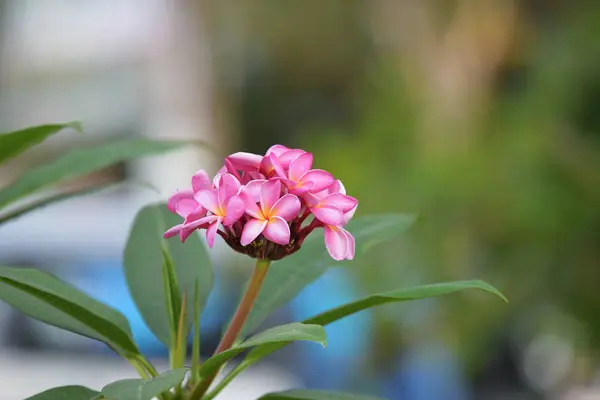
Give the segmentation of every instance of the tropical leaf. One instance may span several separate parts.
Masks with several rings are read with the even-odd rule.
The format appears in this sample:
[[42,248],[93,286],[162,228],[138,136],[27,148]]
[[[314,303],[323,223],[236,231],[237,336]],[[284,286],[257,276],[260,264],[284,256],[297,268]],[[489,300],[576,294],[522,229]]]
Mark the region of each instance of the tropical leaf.
[[117,311],[102,303],[95,300],[71,286],[61,281],[54,276],[36,269],[14,268],[0,268],[0,299],[24,313],[45,323],[104,342],[120,354],[128,358],[140,354],[132,338],[129,325],[124,316]]
[[62,387],[58,387],[50,389],[30,397],[24,400],[95,400],[99,398],[100,393],[91,389],[81,386],[66,386]]
[[48,137],[68,128],[81,132],[81,123],[75,122],[42,125],[27,128],[7,133],[0,134],[0,164],[20,154],[29,148],[42,142]]
[[[126,247],[124,257],[125,274],[130,292],[145,322],[159,340],[167,346],[171,346],[173,333],[177,330],[177,321],[180,314],[182,292],[193,295],[197,284],[197,291],[195,299],[198,303],[188,301],[186,326],[189,330],[195,308],[199,315],[211,290],[213,277],[210,259],[207,252],[198,235],[193,234],[183,244],[175,240],[166,240],[161,237],[168,227],[181,223],[181,218],[169,212],[164,204],[153,204],[145,207],[138,213],[133,224]],[[167,281],[167,290],[164,289]]]
[[52,162],[30,169],[21,176],[12,184],[0,190],[0,208],[49,186],[55,184],[83,176],[117,163],[149,155],[156,154],[179,148],[189,143],[181,141],[160,141],[142,138],[119,140],[100,146],[73,150]]
[[268,329],[225,351],[217,354],[203,362],[200,368],[200,377],[207,377],[214,373],[224,364],[229,360],[246,350],[253,347],[268,344],[285,342],[288,343],[294,341],[311,341],[326,346],[326,333],[322,326],[297,323],[290,323],[292,324],[282,325]]
[[110,400],[151,400],[162,393],[166,392],[178,385],[184,380],[187,370],[184,368],[168,371],[149,380],[139,379],[127,379],[114,382],[106,386],[102,390],[102,395]]

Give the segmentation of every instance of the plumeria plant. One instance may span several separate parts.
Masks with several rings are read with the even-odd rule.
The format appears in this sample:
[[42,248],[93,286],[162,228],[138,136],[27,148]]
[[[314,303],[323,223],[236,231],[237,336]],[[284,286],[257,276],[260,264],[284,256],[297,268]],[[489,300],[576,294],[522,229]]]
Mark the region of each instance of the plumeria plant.
[[[400,214],[373,215],[353,218],[358,206],[358,200],[347,194],[342,182],[326,171],[313,168],[313,155],[305,151],[275,144],[263,155],[236,153],[225,158],[224,165],[212,179],[205,171],[199,171],[192,175],[190,187],[176,192],[164,203],[147,205],[138,213],[131,229],[124,256],[124,271],[131,294],[147,326],[169,350],[170,367],[169,371],[160,371],[142,355],[133,339],[128,322],[120,313],[50,275],[34,269],[0,268],[0,298],[25,313],[44,322],[103,342],[128,362],[140,375],[140,379],[124,379],[97,389],[74,386],[54,388],[33,396],[30,400],[80,399],[145,400],[207,400],[215,398],[240,373],[275,351],[295,341],[310,341],[326,346],[325,325],[377,305],[439,296],[471,288],[480,289],[503,297],[495,288],[481,281],[463,281],[400,289],[371,295],[323,312],[305,320],[274,327],[256,333],[268,316],[291,300],[305,287],[338,261],[351,260],[363,254],[374,243],[390,240],[407,229],[415,221],[412,216]],[[213,355],[201,361],[199,318],[212,286],[212,268],[208,253],[197,231],[202,231],[210,249],[219,237],[233,250],[255,260],[255,267],[238,305]],[[311,390],[292,390],[264,395],[261,399],[300,399],[313,400],[374,398],[370,396]],[[243,354],[244,358],[217,380],[226,363]]]

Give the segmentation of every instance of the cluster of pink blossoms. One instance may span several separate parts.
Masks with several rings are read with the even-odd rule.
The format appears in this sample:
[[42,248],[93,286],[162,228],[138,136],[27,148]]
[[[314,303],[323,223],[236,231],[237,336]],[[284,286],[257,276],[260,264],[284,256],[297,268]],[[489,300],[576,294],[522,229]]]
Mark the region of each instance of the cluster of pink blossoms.
[[297,251],[307,236],[316,228],[324,228],[325,246],[334,260],[353,259],[355,250],[354,238],[344,227],[353,216],[358,204],[356,198],[346,195],[344,186],[328,172],[318,169],[312,169],[313,155],[300,149],[291,149],[281,145],[273,145],[264,156],[241,152],[230,155],[225,160],[225,164],[212,180],[203,169],[192,176],[192,189],[177,191],[168,201],[169,210],[181,216],[185,220],[164,233],[165,238],[178,235],[183,243],[196,229],[206,229],[206,236],[209,247],[213,246],[217,233],[235,250],[255,258],[278,260]]

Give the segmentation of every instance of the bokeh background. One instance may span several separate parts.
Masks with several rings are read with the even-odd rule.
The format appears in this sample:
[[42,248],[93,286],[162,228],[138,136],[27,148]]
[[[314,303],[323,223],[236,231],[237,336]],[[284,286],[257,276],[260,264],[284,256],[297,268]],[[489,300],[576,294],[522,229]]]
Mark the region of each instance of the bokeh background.
[[[419,214],[420,221],[407,235],[369,253],[363,260],[328,271],[269,323],[294,320],[373,291],[446,280],[482,278],[497,286],[511,301],[507,305],[490,296],[463,294],[430,301],[381,307],[328,327],[330,346],[294,345],[244,375],[221,399],[251,399],[268,391],[297,386],[358,391],[400,400],[600,399],[600,39],[600,4],[595,0],[328,0],[324,1],[222,0],[4,0],[0,2],[0,131],[41,123],[82,119],[86,135],[63,133],[0,170],[0,184],[8,183],[26,168],[75,147],[104,141],[120,135],[203,140],[213,144],[115,167],[69,186],[127,180],[124,187],[47,208],[0,228],[0,263],[47,269],[126,313],[145,352],[165,365],[165,352],[144,326],[129,297],[120,268],[127,231],[138,208],[188,184],[189,176],[200,167],[215,172],[224,154],[236,151],[262,152],[277,142],[313,152],[318,166],[332,171],[360,201],[359,213],[406,212]],[[98,344],[33,322],[0,304],[0,399],[20,399],[57,384],[82,383],[95,388],[134,372]],[[222,245],[212,253],[217,269],[217,288],[203,317],[206,356],[210,355],[250,268]],[[161,194],[141,187],[140,182],[150,182]]]

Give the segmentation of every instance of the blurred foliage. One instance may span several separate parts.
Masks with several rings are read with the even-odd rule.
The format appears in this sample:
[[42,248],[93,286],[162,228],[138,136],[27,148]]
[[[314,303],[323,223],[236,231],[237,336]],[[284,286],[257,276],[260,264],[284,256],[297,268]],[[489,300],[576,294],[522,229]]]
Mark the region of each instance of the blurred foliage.
[[[249,150],[262,151],[273,141],[305,147],[313,151],[320,167],[333,171],[360,201],[359,214],[377,212],[417,212],[423,219],[408,243],[376,249],[367,268],[355,268],[357,282],[365,290],[385,289],[404,281],[408,284],[479,277],[497,285],[511,301],[509,306],[477,295],[443,300],[433,320],[421,323],[413,332],[403,326],[403,340],[421,340],[426,332],[441,336],[463,355],[472,369],[486,360],[495,341],[515,328],[518,321],[537,320],[537,309],[548,304],[575,318],[584,328],[584,339],[576,343],[584,351],[600,349],[600,206],[600,115],[596,110],[600,97],[600,7],[597,2],[460,0],[452,1],[382,1],[276,2],[254,2],[242,12],[247,55],[244,84],[239,97],[232,91],[240,117],[240,129]],[[378,309],[377,348],[386,349],[397,347],[399,321],[405,316],[396,309]],[[385,365],[392,352],[375,352],[374,365]],[[545,326],[542,322],[525,327],[530,338]],[[381,260],[396,261],[396,267],[377,267]]]

